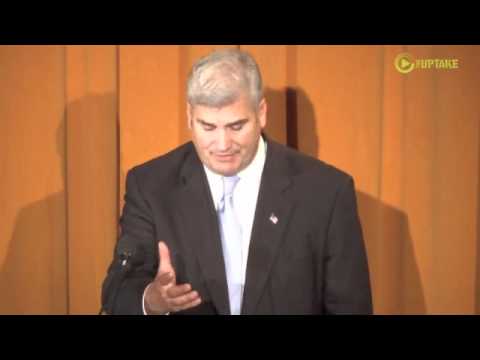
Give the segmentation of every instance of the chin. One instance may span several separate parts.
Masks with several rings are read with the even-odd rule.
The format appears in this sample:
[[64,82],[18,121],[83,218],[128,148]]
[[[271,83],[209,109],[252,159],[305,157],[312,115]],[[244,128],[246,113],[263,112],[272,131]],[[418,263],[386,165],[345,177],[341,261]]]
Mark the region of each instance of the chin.
[[236,174],[239,170],[238,171],[238,166],[216,164],[216,166],[213,166],[212,169],[215,172],[224,176],[231,176]]
[[216,172],[222,175],[223,176],[232,176],[234,175],[239,172],[235,169],[229,169],[221,168],[217,168]]

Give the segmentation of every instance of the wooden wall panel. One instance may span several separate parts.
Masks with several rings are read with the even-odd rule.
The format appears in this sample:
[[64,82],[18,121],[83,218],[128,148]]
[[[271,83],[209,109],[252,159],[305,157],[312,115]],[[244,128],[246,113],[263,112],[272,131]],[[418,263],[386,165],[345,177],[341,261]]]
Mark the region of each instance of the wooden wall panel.
[[64,52],[61,46],[0,46],[0,184],[0,268],[0,314],[64,314],[67,310],[67,290],[65,208],[64,65]]
[[[480,308],[480,117],[480,46],[282,46],[240,45],[255,56],[263,72],[269,106],[267,133],[273,138],[349,172],[355,178],[358,204],[368,252],[376,314],[478,313]],[[0,46],[0,167],[3,185],[0,189],[0,292],[0,313],[84,314],[97,312],[99,306],[100,289],[117,235],[118,216],[123,205],[125,174],[132,167],[171,150],[190,139],[185,112],[185,79],[192,63],[213,49],[237,45],[171,46]],[[400,52],[410,52],[414,58],[459,58],[460,68],[455,70],[417,70],[401,75],[393,66],[394,59]]]
[[[375,309],[376,313],[473,313],[478,300],[478,262],[473,254],[478,252],[478,114],[478,75],[474,68],[479,66],[479,47],[388,46],[382,47],[297,46],[293,79],[300,94],[298,101],[298,141],[300,150],[322,159],[352,174],[356,180],[358,201],[371,267]],[[406,75],[398,73],[393,66],[394,57],[405,50],[417,58],[459,58],[461,66],[456,71],[418,70]]]
[[115,46],[68,46],[66,62],[67,98],[67,140],[68,240],[69,308],[70,314],[96,314],[100,306],[101,285],[112,257],[112,253],[117,234],[118,165],[117,118],[117,50]]
[[436,130],[433,191],[435,200],[433,209],[434,221],[432,225],[433,233],[432,251],[434,255],[432,260],[434,271],[432,277],[435,289],[431,299],[429,310],[434,313],[471,313],[475,312],[476,294],[476,268],[478,261],[476,255],[479,240],[476,233],[478,217],[478,168],[480,143],[479,139],[480,121],[480,74],[478,70],[480,63],[480,54],[479,47],[463,46],[437,46],[432,48],[433,58],[459,58],[460,68],[454,71],[437,71],[435,82],[436,105],[431,111],[436,120]]
[[120,211],[123,206],[123,200],[126,172],[134,166],[172,150],[176,147],[190,140],[186,117],[186,80],[189,69],[196,60],[216,48],[222,48],[226,46],[186,46],[157,46],[120,46],[119,90],[120,98],[119,116],[120,126]]
[[[379,221],[380,211],[386,206],[379,201],[382,163],[381,141],[383,115],[382,111],[383,95],[383,48],[378,46],[296,46],[296,71],[295,79],[297,92],[298,124],[298,146],[300,151],[321,159],[351,174],[354,178],[356,184],[358,204],[369,256],[372,275],[372,284],[375,295],[381,291],[379,267],[381,263],[376,249],[381,243]],[[395,209],[388,209],[389,213],[395,213]]]
[[287,81],[287,46],[261,45],[242,45],[241,49],[245,50],[254,56],[260,68],[265,89],[265,96],[267,100],[268,111],[267,112],[267,119],[266,134],[276,141],[281,143],[286,144],[286,132],[287,128],[286,119],[286,100],[288,84]]

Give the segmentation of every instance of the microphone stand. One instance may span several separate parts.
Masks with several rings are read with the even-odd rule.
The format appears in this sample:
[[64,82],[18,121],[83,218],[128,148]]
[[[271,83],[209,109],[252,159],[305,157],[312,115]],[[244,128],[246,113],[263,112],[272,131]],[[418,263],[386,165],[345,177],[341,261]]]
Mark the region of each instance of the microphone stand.
[[132,258],[132,252],[127,250],[122,252],[119,257],[119,269],[116,270],[113,276],[110,284],[108,290],[113,289],[112,294],[106,299],[105,303],[102,302],[101,308],[98,315],[107,315],[111,314],[119,291],[122,284],[127,273],[131,270],[131,266],[130,261]]

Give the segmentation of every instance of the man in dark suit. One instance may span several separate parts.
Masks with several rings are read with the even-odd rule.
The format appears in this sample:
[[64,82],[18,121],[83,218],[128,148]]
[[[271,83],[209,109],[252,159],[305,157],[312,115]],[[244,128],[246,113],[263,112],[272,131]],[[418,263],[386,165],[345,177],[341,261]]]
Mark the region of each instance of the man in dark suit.
[[357,211],[353,179],[349,175],[331,166],[268,139],[262,131],[266,124],[267,110],[258,66],[250,55],[239,50],[216,51],[193,65],[187,85],[187,112],[192,141],[166,154],[134,168],[127,173],[125,204],[121,219],[121,235],[102,290],[102,302],[106,311],[115,314],[368,314],[372,312],[372,303],[367,258]]

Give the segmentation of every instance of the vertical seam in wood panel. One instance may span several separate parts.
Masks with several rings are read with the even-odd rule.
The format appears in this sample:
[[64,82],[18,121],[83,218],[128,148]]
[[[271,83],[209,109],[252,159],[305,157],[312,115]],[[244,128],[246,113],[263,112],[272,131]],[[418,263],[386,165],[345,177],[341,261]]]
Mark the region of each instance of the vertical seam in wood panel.
[[[476,314],[480,314],[480,251],[480,118],[477,114],[477,142],[478,146],[477,159],[478,164],[477,179],[477,239],[476,244],[477,248],[476,267],[476,292]],[[476,52],[473,52],[477,59],[477,64],[480,64],[480,46],[475,48]],[[478,87],[478,81],[477,83],[477,89]]]
[[[405,222],[402,223],[401,232],[402,232],[399,236],[402,241],[402,243],[406,241],[410,241],[409,236],[409,218],[408,213],[406,210],[406,170],[405,172],[406,164],[406,147],[407,137],[406,130],[408,113],[407,110],[406,91],[408,75],[402,75],[401,78],[401,113],[402,117],[400,120],[402,123],[401,131],[402,131],[401,137],[402,141],[401,146],[401,177],[400,182],[401,186],[399,203],[400,201],[401,211],[405,213]],[[403,261],[402,263],[400,284],[403,286],[405,282],[404,275]],[[405,303],[402,298],[401,307],[402,313],[405,313],[406,309]],[[408,50],[407,46],[403,46],[401,50],[402,53],[407,52]],[[411,239],[412,243],[412,249],[414,249],[413,239]]]
[[385,98],[384,94],[385,88],[385,51],[384,46],[382,46],[379,57],[382,61],[379,61],[380,70],[379,73],[381,74],[379,84],[379,108],[378,130],[379,138],[378,160],[377,181],[377,201],[381,202],[382,198],[382,192],[383,188],[382,184],[383,174],[383,154],[384,144],[383,127],[385,106],[384,105]]
[[382,194],[383,186],[382,188],[383,172],[383,156],[384,142],[383,129],[385,105],[384,103],[385,99],[385,94],[384,96],[385,88],[385,46],[381,46],[380,57],[379,63],[381,68],[379,73],[381,74],[380,83],[380,88],[379,95],[380,99],[379,120],[379,129],[378,131],[380,139],[379,140],[378,169],[377,176],[378,180],[377,189],[377,200],[380,201],[382,200]]
[[64,199],[65,205],[65,235],[66,277],[66,313],[70,315],[70,274],[69,239],[70,241],[69,232],[69,201],[68,162],[69,157],[68,148],[68,132],[69,128],[68,115],[68,76],[68,47],[66,44],[63,48],[64,66],[63,70],[64,76],[64,126],[64,152],[65,156],[64,161],[64,181],[65,195]]
[[88,96],[90,92],[90,72],[89,53],[89,49],[88,45],[84,46],[83,47],[84,56],[85,76],[86,90],[86,94],[82,95],[87,97],[89,97]]
[[[298,126],[298,111],[297,78],[296,78],[298,67],[298,49],[296,45],[287,45],[286,54],[286,88],[285,99],[286,135],[285,137],[286,145],[297,150],[299,149]],[[318,151],[318,147],[316,156],[319,157]]]
[[189,49],[188,45],[178,45],[178,99],[178,135],[177,142],[181,143],[185,142],[184,141],[185,134],[188,140],[188,125],[186,128],[186,134],[183,130],[185,127],[184,120],[186,120],[185,115],[187,99],[186,86],[184,74],[188,77],[189,68],[188,70]]
[[120,213],[120,190],[121,186],[120,182],[121,180],[120,176],[121,172],[121,150],[120,141],[121,143],[120,134],[121,129],[120,120],[120,102],[121,98],[120,77],[120,45],[116,45],[116,93],[117,91],[116,100],[116,118],[115,122],[116,136],[116,162],[117,166],[116,171],[116,198],[115,196],[116,204],[115,218],[116,230],[116,239],[119,235],[118,230],[118,220]]
[[[439,201],[437,196],[435,196],[438,185],[438,182],[433,179],[437,179],[436,174],[438,167],[438,142],[439,132],[438,105],[438,77],[437,72],[433,69],[432,74],[433,99],[429,110],[430,118],[433,118],[433,141],[432,148],[433,156],[430,170],[432,185],[430,188],[431,204],[431,234],[430,232],[431,249],[430,247],[432,261],[431,266],[432,271],[437,270],[438,258],[436,250],[435,252],[436,235],[438,231],[437,227],[438,225],[438,207]],[[438,289],[438,279],[433,272],[431,277],[435,294]],[[432,45],[429,58],[434,58],[434,48]],[[439,265],[442,266],[441,262]]]
[[477,172],[477,223],[476,260],[476,270],[475,293],[476,298],[475,305],[475,313],[478,314],[480,313],[480,265],[479,261],[480,257],[480,126],[478,121],[477,123],[477,147],[478,145],[477,160],[478,165]]
[[[383,187],[382,183],[383,179],[383,163],[384,139],[383,128],[384,130],[385,110],[385,46],[382,46],[379,55],[379,67],[378,71],[380,75],[379,88],[379,125],[378,132],[379,140],[377,182],[377,207],[376,211],[377,217],[377,231],[376,235],[378,240],[377,244],[381,244],[383,239],[384,229],[384,217],[385,213],[383,210],[382,202],[383,198],[382,193]],[[379,252],[377,252],[378,257]]]
[[[405,183],[406,183],[405,160],[407,135],[406,133],[407,119],[408,115],[407,113],[406,90],[408,76],[401,76],[401,89],[402,113],[401,111],[402,117],[401,121],[402,123],[402,130],[401,139],[402,137],[401,152],[402,156],[401,163],[401,182],[400,201],[401,209],[405,211],[406,203],[405,199],[406,197],[406,188]],[[401,52],[407,52],[407,46],[403,46]],[[407,219],[408,222],[408,213],[406,213]]]

